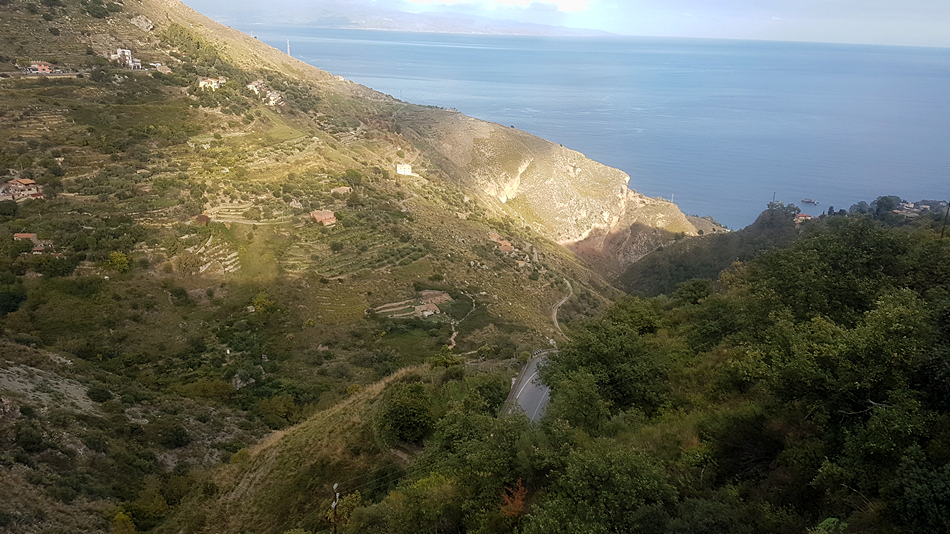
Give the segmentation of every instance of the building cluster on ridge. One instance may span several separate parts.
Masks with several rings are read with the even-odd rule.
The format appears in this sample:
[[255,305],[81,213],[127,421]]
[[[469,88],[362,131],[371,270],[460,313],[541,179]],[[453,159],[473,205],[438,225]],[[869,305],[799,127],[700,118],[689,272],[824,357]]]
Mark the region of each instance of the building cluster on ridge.
[[489,240],[493,242],[497,243],[499,251],[503,253],[511,253],[515,252],[515,248],[508,240],[502,239],[500,235],[496,232],[493,231],[489,233]]
[[259,79],[247,84],[246,87],[259,97],[263,97],[264,104],[270,106],[276,106],[283,105],[284,103],[283,97],[276,91],[267,86],[263,79]]
[[0,188],[0,201],[10,200],[20,202],[31,199],[39,199],[43,198],[42,188],[34,180],[27,178],[16,178],[3,184]]
[[57,257],[63,257],[63,255],[59,253],[55,253],[53,249],[53,243],[49,240],[39,240],[36,233],[14,233],[13,237],[15,241],[32,241],[33,247],[30,251],[21,253],[28,255],[38,255],[46,253],[51,253]]

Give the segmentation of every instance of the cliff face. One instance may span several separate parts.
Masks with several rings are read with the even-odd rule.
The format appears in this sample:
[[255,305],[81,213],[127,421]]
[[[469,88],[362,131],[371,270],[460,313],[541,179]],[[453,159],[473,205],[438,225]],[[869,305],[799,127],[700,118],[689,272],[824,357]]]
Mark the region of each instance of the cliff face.
[[647,197],[633,191],[627,190],[624,213],[613,227],[596,227],[582,239],[565,245],[577,254],[588,259],[589,264],[602,275],[613,280],[622,274],[626,268],[653,251],[686,235],[695,236],[697,231],[694,225],[679,209],[674,203],[661,199]]
[[278,70],[318,85],[327,92],[358,99],[366,105],[378,107],[391,114],[402,128],[402,134],[416,145],[427,160],[437,163],[444,177],[456,181],[471,195],[488,204],[496,212],[521,222],[548,238],[588,257],[594,257],[602,274],[617,275],[621,269],[679,234],[696,235],[696,229],[673,203],[640,195],[627,187],[630,178],[626,173],[591,160],[580,153],[519,130],[469,117],[457,112],[403,103],[383,94],[344,80],[285,55],[280,51],[233,29],[214,22],[175,0],[158,0],[150,5],[159,7],[165,13],[153,12],[154,19],[173,18],[191,23],[191,29],[213,42],[239,65]]
[[400,123],[411,127],[417,140],[441,157],[443,166],[483,200],[500,212],[524,223],[538,232],[586,257],[598,259],[594,263],[603,274],[616,275],[626,266],[680,234],[696,235],[696,228],[674,204],[664,200],[647,197],[628,189],[628,174],[589,159],[580,153],[516,129],[467,117],[457,112],[431,110],[418,110],[400,117]]

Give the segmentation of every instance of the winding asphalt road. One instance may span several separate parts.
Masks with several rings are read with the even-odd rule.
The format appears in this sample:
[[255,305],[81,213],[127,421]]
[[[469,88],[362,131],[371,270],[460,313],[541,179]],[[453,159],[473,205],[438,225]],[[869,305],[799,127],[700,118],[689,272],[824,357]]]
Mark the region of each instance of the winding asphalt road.
[[514,384],[503,409],[503,413],[513,413],[519,409],[523,411],[531,421],[537,422],[543,414],[551,392],[548,387],[541,383],[537,368],[539,364],[545,361],[547,354],[557,353],[555,349],[537,353],[527,364],[518,377]]
[[[523,411],[531,421],[536,422],[543,416],[550,394],[550,389],[541,382],[537,369],[539,364],[543,363],[546,359],[547,355],[557,353],[556,349],[537,351],[529,361],[514,382],[508,397],[502,409],[503,414],[513,413],[519,409]],[[552,320],[559,333],[566,338],[560,328],[557,317],[558,310],[573,294],[573,289],[569,281],[565,280],[570,292],[552,307]]]

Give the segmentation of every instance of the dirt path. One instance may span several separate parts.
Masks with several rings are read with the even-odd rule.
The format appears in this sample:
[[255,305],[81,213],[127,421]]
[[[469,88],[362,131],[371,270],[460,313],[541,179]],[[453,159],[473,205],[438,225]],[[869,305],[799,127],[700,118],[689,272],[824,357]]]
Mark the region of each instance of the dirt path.
[[569,281],[565,279],[569,289],[569,294],[564,297],[553,306],[552,313],[552,320],[557,330],[564,338],[569,339],[564,333],[561,328],[559,324],[557,316],[559,308],[573,295],[573,289]]
[[454,328],[454,324],[453,326],[453,331],[452,335],[449,340],[449,345],[448,343],[447,348],[452,349],[456,346],[456,338],[458,334],[458,331]]

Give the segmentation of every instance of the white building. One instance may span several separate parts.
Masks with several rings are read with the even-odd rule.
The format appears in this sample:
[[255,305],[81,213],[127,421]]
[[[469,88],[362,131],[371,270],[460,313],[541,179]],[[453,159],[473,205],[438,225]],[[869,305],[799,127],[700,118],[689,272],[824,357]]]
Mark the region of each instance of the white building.
[[198,84],[199,88],[203,90],[207,88],[213,91],[219,88],[226,83],[226,78],[214,78],[198,77]]
[[111,54],[110,59],[129,69],[138,70],[142,69],[142,65],[141,60],[133,57],[131,50],[118,48],[116,54]]
[[398,164],[396,167],[396,171],[398,175],[412,175],[412,166],[408,164]]

